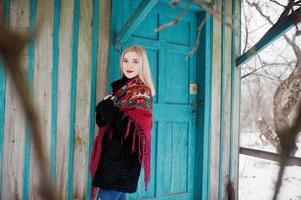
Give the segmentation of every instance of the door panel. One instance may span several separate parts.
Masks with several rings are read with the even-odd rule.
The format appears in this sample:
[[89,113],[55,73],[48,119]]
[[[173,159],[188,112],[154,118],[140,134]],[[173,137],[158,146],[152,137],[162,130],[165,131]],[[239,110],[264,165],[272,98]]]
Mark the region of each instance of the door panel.
[[188,87],[189,81],[189,63],[186,63],[188,62],[184,60],[184,55],[180,52],[167,51],[166,60],[167,73],[165,81],[166,86],[165,99],[165,103],[168,104],[189,104],[189,90],[188,92],[189,86]]

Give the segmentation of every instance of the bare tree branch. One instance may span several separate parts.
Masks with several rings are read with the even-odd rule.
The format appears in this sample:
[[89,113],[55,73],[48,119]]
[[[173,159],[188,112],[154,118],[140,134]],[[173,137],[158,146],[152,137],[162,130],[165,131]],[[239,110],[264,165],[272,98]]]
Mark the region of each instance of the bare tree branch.
[[288,3],[285,7],[284,5],[284,10],[278,19],[276,23],[276,24],[280,22],[287,16],[288,16],[291,11],[292,9],[293,11],[294,1],[296,0],[288,0]]
[[173,0],[170,2],[170,6],[174,8],[175,7],[180,3],[183,1],[181,0]]
[[155,29],[155,32],[158,32],[163,30],[174,25],[178,24],[181,19],[184,15],[189,9],[189,8],[193,2],[193,0],[190,0],[185,7],[180,13],[174,20],[159,27]]
[[192,56],[195,51],[197,51],[197,50],[199,47],[200,39],[201,35],[201,31],[203,27],[204,26],[206,21],[208,20],[209,16],[210,15],[206,15],[206,16],[202,21],[198,27],[197,30],[197,35],[195,43],[193,48],[185,58],[185,60],[189,60],[187,59]]
[[276,82],[282,82],[280,80],[273,77],[270,77],[263,74],[253,73],[255,75],[261,76],[268,79],[272,80]]
[[280,141],[276,133],[271,129],[266,121],[264,115],[263,117],[261,113],[261,117],[258,119],[257,120],[257,125],[260,131],[260,138],[261,140],[262,135],[274,146],[277,152],[280,152],[280,148],[279,147]]
[[[300,66],[299,67],[297,63],[296,66],[292,73],[290,75],[284,82],[284,84],[290,85],[292,87],[289,87],[291,92],[286,103],[283,107],[282,111],[284,115],[288,115],[290,114],[292,110],[298,102],[298,99],[300,91],[301,70],[301,66]],[[299,66],[301,63],[299,61]]]
[[[200,8],[208,13],[217,19],[221,21],[222,21],[222,16],[225,16],[231,19],[231,21],[233,17],[237,17],[225,12],[221,13],[216,10],[213,9],[212,6],[209,6],[203,2],[198,0],[194,0],[195,3],[200,6]],[[239,36],[241,34],[235,29],[237,28],[233,27],[231,23],[227,22],[225,22],[225,25],[233,31],[235,35]],[[216,2],[216,6],[218,6],[220,4],[222,4],[223,7],[225,7],[222,2],[218,1]]]
[[[222,16],[225,16],[230,18],[231,19],[236,16],[232,16],[232,14],[229,14],[225,12],[221,13],[220,13],[212,8],[212,5],[198,0],[189,0],[189,1],[186,5],[181,11],[179,15],[173,20],[159,27],[154,30],[155,32],[159,32],[165,29],[173,26],[179,23],[181,19],[189,9],[193,2],[198,5],[201,9],[208,13],[212,16],[217,18],[218,20],[222,21]],[[197,38],[195,42],[193,47],[185,58],[185,60],[189,60],[187,59],[192,56],[192,55],[199,47],[199,41],[202,28],[207,20],[209,16],[207,14],[205,18],[206,19],[203,19],[197,29]],[[228,27],[237,35],[241,34],[231,25],[233,24],[226,21],[225,24]],[[170,2],[170,6],[174,8],[175,7],[180,3],[183,1],[181,0],[173,0]],[[218,5],[222,4],[222,7],[225,7],[221,1],[217,1],[216,4]]]
[[[284,66],[287,65],[285,66],[292,64],[290,63],[294,63],[297,61],[290,61],[292,62],[287,61],[286,63],[268,63],[262,60],[260,55],[258,53],[256,56],[260,62],[261,67],[257,68],[256,68],[250,72],[249,72],[241,77],[241,79],[245,78],[260,70],[262,70],[267,74],[271,76],[275,76],[273,75],[271,75],[266,69],[266,67],[277,66],[282,66],[280,65]],[[276,78],[279,82],[280,83],[283,81],[279,78],[281,77],[276,77]],[[254,75],[258,75],[257,73]],[[287,88],[289,88],[288,85]],[[271,78],[270,76],[269,78]]]
[[243,11],[245,23],[246,24],[244,30],[245,28],[245,34],[246,34],[245,38],[245,42],[244,47],[242,52],[244,52],[242,53],[246,52],[248,45],[247,46],[248,42],[249,34],[248,27],[249,27],[247,18],[245,10],[244,4],[241,5],[243,5],[243,9],[242,9]]
[[285,8],[285,5],[282,4],[274,0],[270,0],[270,1],[275,3],[284,8]]
[[[271,25],[272,25],[276,24],[271,20],[271,18],[265,14],[264,13],[258,3],[256,3],[252,2],[252,3],[248,0],[246,0],[247,4],[251,5],[250,6],[255,8],[261,16],[265,18]],[[297,58],[301,56],[301,51],[299,47],[287,36],[284,34],[283,36],[284,38],[291,47],[292,47]],[[279,20],[281,18],[280,16]],[[277,23],[279,21],[278,19]]]

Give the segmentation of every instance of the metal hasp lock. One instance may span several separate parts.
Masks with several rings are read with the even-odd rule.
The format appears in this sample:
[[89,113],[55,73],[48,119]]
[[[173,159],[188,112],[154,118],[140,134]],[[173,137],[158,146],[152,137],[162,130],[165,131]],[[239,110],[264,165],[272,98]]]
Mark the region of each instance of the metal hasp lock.
[[197,93],[197,84],[195,83],[190,83],[189,88],[189,94],[192,95],[196,95]]

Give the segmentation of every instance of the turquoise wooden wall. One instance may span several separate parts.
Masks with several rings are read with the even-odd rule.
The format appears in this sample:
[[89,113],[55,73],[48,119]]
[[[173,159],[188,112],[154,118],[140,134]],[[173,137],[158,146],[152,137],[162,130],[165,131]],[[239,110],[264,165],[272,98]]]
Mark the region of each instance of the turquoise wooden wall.
[[[28,80],[32,87],[34,101],[37,107],[43,129],[43,133],[49,161],[50,172],[57,189],[63,193],[65,199],[89,199],[90,180],[88,174],[88,165],[94,136],[96,129],[94,122],[94,104],[105,96],[108,85],[108,68],[110,33],[111,0],[96,0],[92,1],[76,0],[63,0],[43,1],[31,0],[1,0],[0,7],[10,27],[21,31],[33,28],[36,21],[43,14],[45,19],[40,37],[25,50],[22,57],[22,66],[27,70]],[[223,0],[224,7],[217,4],[219,10],[239,17],[233,18],[224,16],[221,20],[209,17],[202,31],[201,47],[198,56],[200,60],[197,72],[200,84],[199,88],[204,88],[198,97],[199,103],[196,130],[196,156],[195,199],[227,199],[227,192],[226,187],[229,180],[234,181],[236,190],[238,189],[239,116],[240,96],[240,69],[235,67],[235,59],[239,54],[240,35],[235,35],[225,23],[229,22],[239,33],[240,0]],[[39,198],[37,180],[35,155],[28,129],[25,122],[19,100],[10,80],[1,67],[0,78],[0,199],[32,199]],[[201,21],[202,16],[197,20]]]

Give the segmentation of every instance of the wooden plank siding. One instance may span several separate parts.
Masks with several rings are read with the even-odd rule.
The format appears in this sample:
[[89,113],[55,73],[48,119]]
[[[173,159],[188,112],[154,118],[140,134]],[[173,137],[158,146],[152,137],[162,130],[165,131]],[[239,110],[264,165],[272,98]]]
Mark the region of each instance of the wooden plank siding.
[[231,109],[231,96],[232,98],[231,89],[231,50],[232,46],[231,39],[231,34],[232,30],[230,26],[226,26],[226,23],[231,24],[231,19],[232,9],[232,2],[230,3],[226,2],[226,0],[223,0],[223,12],[222,35],[223,39],[222,46],[222,62],[223,68],[222,72],[223,76],[223,90],[222,94],[223,100],[223,117],[222,119],[224,136],[223,139],[223,158],[221,161],[223,167],[220,171],[222,172],[223,184],[223,189],[221,192],[223,199],[228,199],[227,193],[228,194],[226,185],[228,184],[229,178],[229,174],[230,168],[229,170],[231,160],[230,159],[230,141]]
[[[19,0],[13,1],[5,0],[0,2],[1,13],[9,20],[9,26],[17,30],[26,31],[33,28],[37,19],[43,15],[43,26],[38,38],[26,49],[22,56],[22,66],[27,70],[27,77],[32,89],[33,100],[36,106],[40,120],[50,173],[57,189],[63,194],[64,199],[88,199],[91,181],[88,172],[89,155],[91,154],[94,137],[97,130],[94,123],[94,114],[95,103],[101,100],[106,94],[107,86],[108,56],[110,37],[110,24],[111,2],[106,0],[96,0],[92,3],[82,0],[69,1],[65,0],[44,1],[28,0]],[[0,131],[1,141],[0,145],[1,161],[1,199],[40,199],[38,191],[39,183],[36,158],[29,132],[17,94],[10,79],[2,67],[0,78],[1,84],[0,96],[2,105],[1,106]]]
[[[108,66],[109,62],[108,58],[109,53],[110,33],[111,4],[111,1],[104,0],[100,0],[95,3],[93,14],[93,20],[96,20],[94,24],[93,33],[93,47],[92,55],[93,53],[92,66],[92,72],[91,85],[92,83],[91,91],[96,89],[96,93],[94,93],[94,96],[91,96],[91,108],[94,112],[94,105],[99,101],[104,98],[105,95],[107,95],[108,75]],[[89,143],[89,156],[92,152],[93,143],[95,134],[97,133],[98,127],[92,123],[90,124]],[[89,192],[91,188],[91,181],[90,176],[87,176],[86,187]],[[94,113],[91,109],[90,116],[90,121],[92,121],[92,117],[94,120]],[[88,191],[87,195],[87,199],[90,199],[90,194]],[[90,162],[90,158],[88,158],[88,163]]]
[[87,178],[88,167],[87,163],[89,130],[90,124],[90,117],[89,113],[91,112],[90,106],[91,96],[91,86],[92,42],[92,27],[93,5],[88,1],[80,1],[79,18],[78,40],[77,55],[77,62],[76,77],[77,78],[73,77],[72,81],[76,81],[76,91],[74,119],[74,140],[69,142],[75,143],[73,149],[69,149],[69,152],[74,151],[73,164],[73,169],[69,165],[69,170],[73,170],[73,174],[73,178],[69,180],[70,188],[72,183],[73,192],[69,190],[68,195],[73,194],[72,199],[84,199],[86,194],[85,193],[85,188],[82,184],[86,182]]
[[[23,174],[23,188],[22,195],[23,199],[28,199],[29,195],[28,196],[30,183],[29,184],[30,172],[30,161],[31,153],[30,155],[31,144],[31,140],[29,127],[26,123],[25,132],[26,136],[25,137],[24,159]],[[32,98],[33,90],[32,92],[33,87],[34,69],[35,49],[35,43],[33,40],[28,46],[28,59],[27,72],[28,82],[31,94],[31,98]],[[33,30],[35,24],[36,18],[36,1],[32,0],[30,0],[29,5],[29,26],[28,30]]]
[[69,146],[70,118],[70,112],[71,108],[70,101],[71,88],[72,56],[72,46],[73,26],[74,16],[73,18],[74,1],[61,1],[60,8],[59,19],[60,17],[59,34],[59,38],[58,45],[59,43],[58,67],[58,71],[57,102],[57,132],[56,155],[56,162],[55,175],[56,188],[65,198],[67,194],[68,180],[68,171],[69,173],[68,166]]
[[[3,176],[3,150],[4,136],[5,116],[5,103],[6,95],[5,97],[6,89],[6,70],[5,70],[3,62],[2,63],[0,59],[0,180],[1,180]],[[8,4],[8,1],[0,0],[0,15],[1,21],[2,19],[5,24],[8,24],[8,20],[9,14],[8,15],[9,8],[7,4]],[[2,188],[2,182],[0,181],[0,188]],[[1,195],[1,189],[0,191],[0,197]]]
[[[11,81],[10,77],[7,77],[6,87],[5,102],[5,120],[3,144],[3,158],[2,187],[4,192],[2,192],[4,199],[11,199],[20,198],[22,193],[23,177],[23,168],[19,167],[24,165],[24,160],[25,132],[25,122],[22,111],[22,108],[14,87]],[[20,31],[24,31],[28,26],[29,22],[28,18],[28,1],[14,1],[10,2],[9,17],[9,26],[14,29]],[[27,52],[25,51],[22,55],[22,59],[24,62],[24,69],[27,65]],[[27,11],[26,13],[22,14],[22,8]],[[19,195],[12,195],[16,193]]]
[[96,87],[97,85],[96,100],[100,100],[106,95],[108,86],[108,79],[109,49],[109,43],[114,39],[110,37],[110,32],[111,32],[110,28],[111,14],[111,1],[105,0],[100,0],[99,13],[99,31],[98,44],[99,44],[97,56],[98,69],[97,78],[97,82]]
[[[45,1],[44,3],[41,1],[36,1],[36,19],[44,15],[43,27],[41,29],[40,35],[35,41],[34,64],[32,90],[33,88],[33,99],[34,105],[38,105],[37,108],[37,114],[39,118],[39,122],[43,133],[43,141],[46,146],[46,159],[49,160],[50,156],[51,130],[51,112],[52,108],[51,106],[52,84],[51,80],[52,70],[52,65],[53,61],[51,56],[53,47],[52,43],[53,25],[53,5],[52,1]],[[31,141],[30,155],[31,154],[30,158],[29,169],[29,173],[30,175],[28,180],[29,188],[29,199],[35,199],[39,196],[38,189],[40,183],[36,158],[36,151],[35,147]]]
[[[213,18],[213,26],[212,53],[213,51],[212,60],[212,81],[211,86],[212,84],[211,97],[212,95],[211,102],[211,133],[210,140],[211,138],[210,157],[210,186],[209,193],[210,199],[218,199],[219,183],[219,173],[220,151],[220,146],[221,128],[220,124],[221,112],[221,63],[221,46],[222,42],[221,29],[222,22],[217,18]],[[216,9],[221,13],[221,4],[218,4]]]
[[[237,192],[238,188],[238,166],[239,128],[240,84],[240,69],[236,67],[235,60],[239,55],[239,52],[237,44],[239,44],[240,36],[235,34],[234,30],[239,33],[239,26],[240,0],[224,0],[216,2],[216,8],[219,12],[224,13],[221,19],[213,18],[212,66],[211,89],[211,110],[210,161],[210,180],[209,199],[228,199],[228,195],[227,186],[230,181],[234,182],[235,191]],[[233,27],[229,27],[227,24],[231,25]]]
[[[240,39],[241,27],[241,4],[240,0],[232,0],[232,16],[236,16],[232,19],[232,23],[235,31],[231,33],[232,41],[232,46],[231,55],[232,59],[231,64],[232,74],[231,89],[232,93],[231,104],[231,148],[230,159],[232,160],[230,163],[230,181],[234,182],[235,194],[236,199],[238,199],[239,177],[239,162],[240,132],[240,122],[241,88],[241,69],[236,66],[236,60],[240,55],[241,37]],[[240,34],[235,34],[235,32],[239,33]]]

